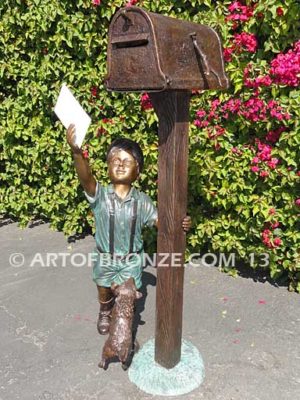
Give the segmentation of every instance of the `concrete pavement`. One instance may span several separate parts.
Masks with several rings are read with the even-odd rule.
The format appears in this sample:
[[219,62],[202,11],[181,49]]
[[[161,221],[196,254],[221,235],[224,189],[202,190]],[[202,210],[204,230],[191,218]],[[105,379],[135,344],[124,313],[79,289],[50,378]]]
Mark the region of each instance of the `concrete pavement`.
[[[87,255],[94,246],[93,237],[89,236],[70,244],[62,233],[52,232],[46,224],[22,230],[14,223],[0,227],[0,236],[2,252],[0,262],[0,399],[7,400],[120,400],[150,399],[154,396],[143,393],[131,383],[119,363],[111,363],[107,371],[100,370],[97,365],[105,338],[98,335],[96,328],[96,318],[98,310],[95,286],[91,279],[91,267],[79,265],[83,260],[79,254]],[[197,390],[179,398],[214,400],[295,400],[300,398],[300,331],[299,294],[289,293],[285,287],[278,288],[268,283],[255,282],[249,278],[233,278],[212,267],[186,267],[185,275],[183,337],[193,343],[199,350],[204,360],[206,375],[204,382]],[[147,267],[144,272],[144,302],[140,306],[141,318],[137,336],[140,346],[154,336],[155,316],[155,296],[156,274],[154,268]],[[53,255],[47,261],[47,254],[60,254],[56,260]],[[17,267],[9,264],[22,264],[22,259],[25,263]]]

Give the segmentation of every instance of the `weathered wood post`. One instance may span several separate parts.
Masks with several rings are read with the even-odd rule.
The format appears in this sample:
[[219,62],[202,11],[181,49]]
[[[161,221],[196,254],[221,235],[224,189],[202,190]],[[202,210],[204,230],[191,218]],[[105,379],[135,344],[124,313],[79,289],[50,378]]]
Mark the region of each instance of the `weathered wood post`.
[[[107,89],[117,91],[147,91],[159,119],[158,205],[158,215],[159,221],[157,250],[158,258],[156,308],[155,361],[165,368],[171,369],[180,361],[181,353],[183,295],[185,234],[181,227],[182,219],[186,216],[187,202],[188,138],[190,94],[192,89],[223,89],[228,87],[228,80],[225,76],[221,44],[218,36],[214,30],[206,26],[179,20],[152,13],[137,7],[128,7],[118,11],[112,20],[109,31]],[[164,266],[160,266],[161,255],[165,256]]]
[[[152,93],[150,97],[155,110],[159,118],[159,150],[158,173],[158,216],[159,222],[157,247],[158,259],[156,296],[156,323],[155,346],[155,361],[166,368],[173,368],[180,360],[181,354],[182,318],[183,301],[184,257],[186,241],[184,232],[181,227],[182,221],[186,214],[187,202],[188,139],[189,113],[190,91],[167,91],[158,93]],[[168,253],[168,259],[163,255]]]

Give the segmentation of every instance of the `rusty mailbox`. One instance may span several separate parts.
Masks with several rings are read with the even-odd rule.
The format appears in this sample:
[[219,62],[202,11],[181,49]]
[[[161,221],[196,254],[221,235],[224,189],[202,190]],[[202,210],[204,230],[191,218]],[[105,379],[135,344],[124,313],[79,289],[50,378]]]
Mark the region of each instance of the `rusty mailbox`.
[[207,26],[176,19],[149,12],[137,7],[127,7],[119,10],[112,19],[109,30],[108,55],[108,75],[106,79],[106,89],[117,91],[152,91],[206,89],[223,89],[228,87],[228,80],[224,72],[221,41],[213,29]]

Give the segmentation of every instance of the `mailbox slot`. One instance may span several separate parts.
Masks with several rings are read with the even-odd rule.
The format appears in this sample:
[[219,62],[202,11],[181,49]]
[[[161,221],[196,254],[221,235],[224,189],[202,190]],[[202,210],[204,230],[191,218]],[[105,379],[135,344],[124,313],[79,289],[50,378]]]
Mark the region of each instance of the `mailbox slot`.
[[136,47],[140,46],[147,45],[149,41],[149,35],[147,34],[135,34],[131,35],[126,35],[112,38],[111,43],[117,48],[132,47]]

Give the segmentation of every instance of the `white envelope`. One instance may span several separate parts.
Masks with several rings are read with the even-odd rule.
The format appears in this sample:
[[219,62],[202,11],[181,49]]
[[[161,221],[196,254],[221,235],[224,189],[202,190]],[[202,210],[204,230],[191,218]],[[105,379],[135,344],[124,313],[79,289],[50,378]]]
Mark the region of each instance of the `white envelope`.
[[91,122],[91,118],[89,116],[84,110],[68,88],[65,83],[63,84],[55,106],[54,111],[57,116],[63,124],[65,128],[68,128],[70,124],[75,124],[76,134],[75,142],[80,148],[82,144],[89,126]]

